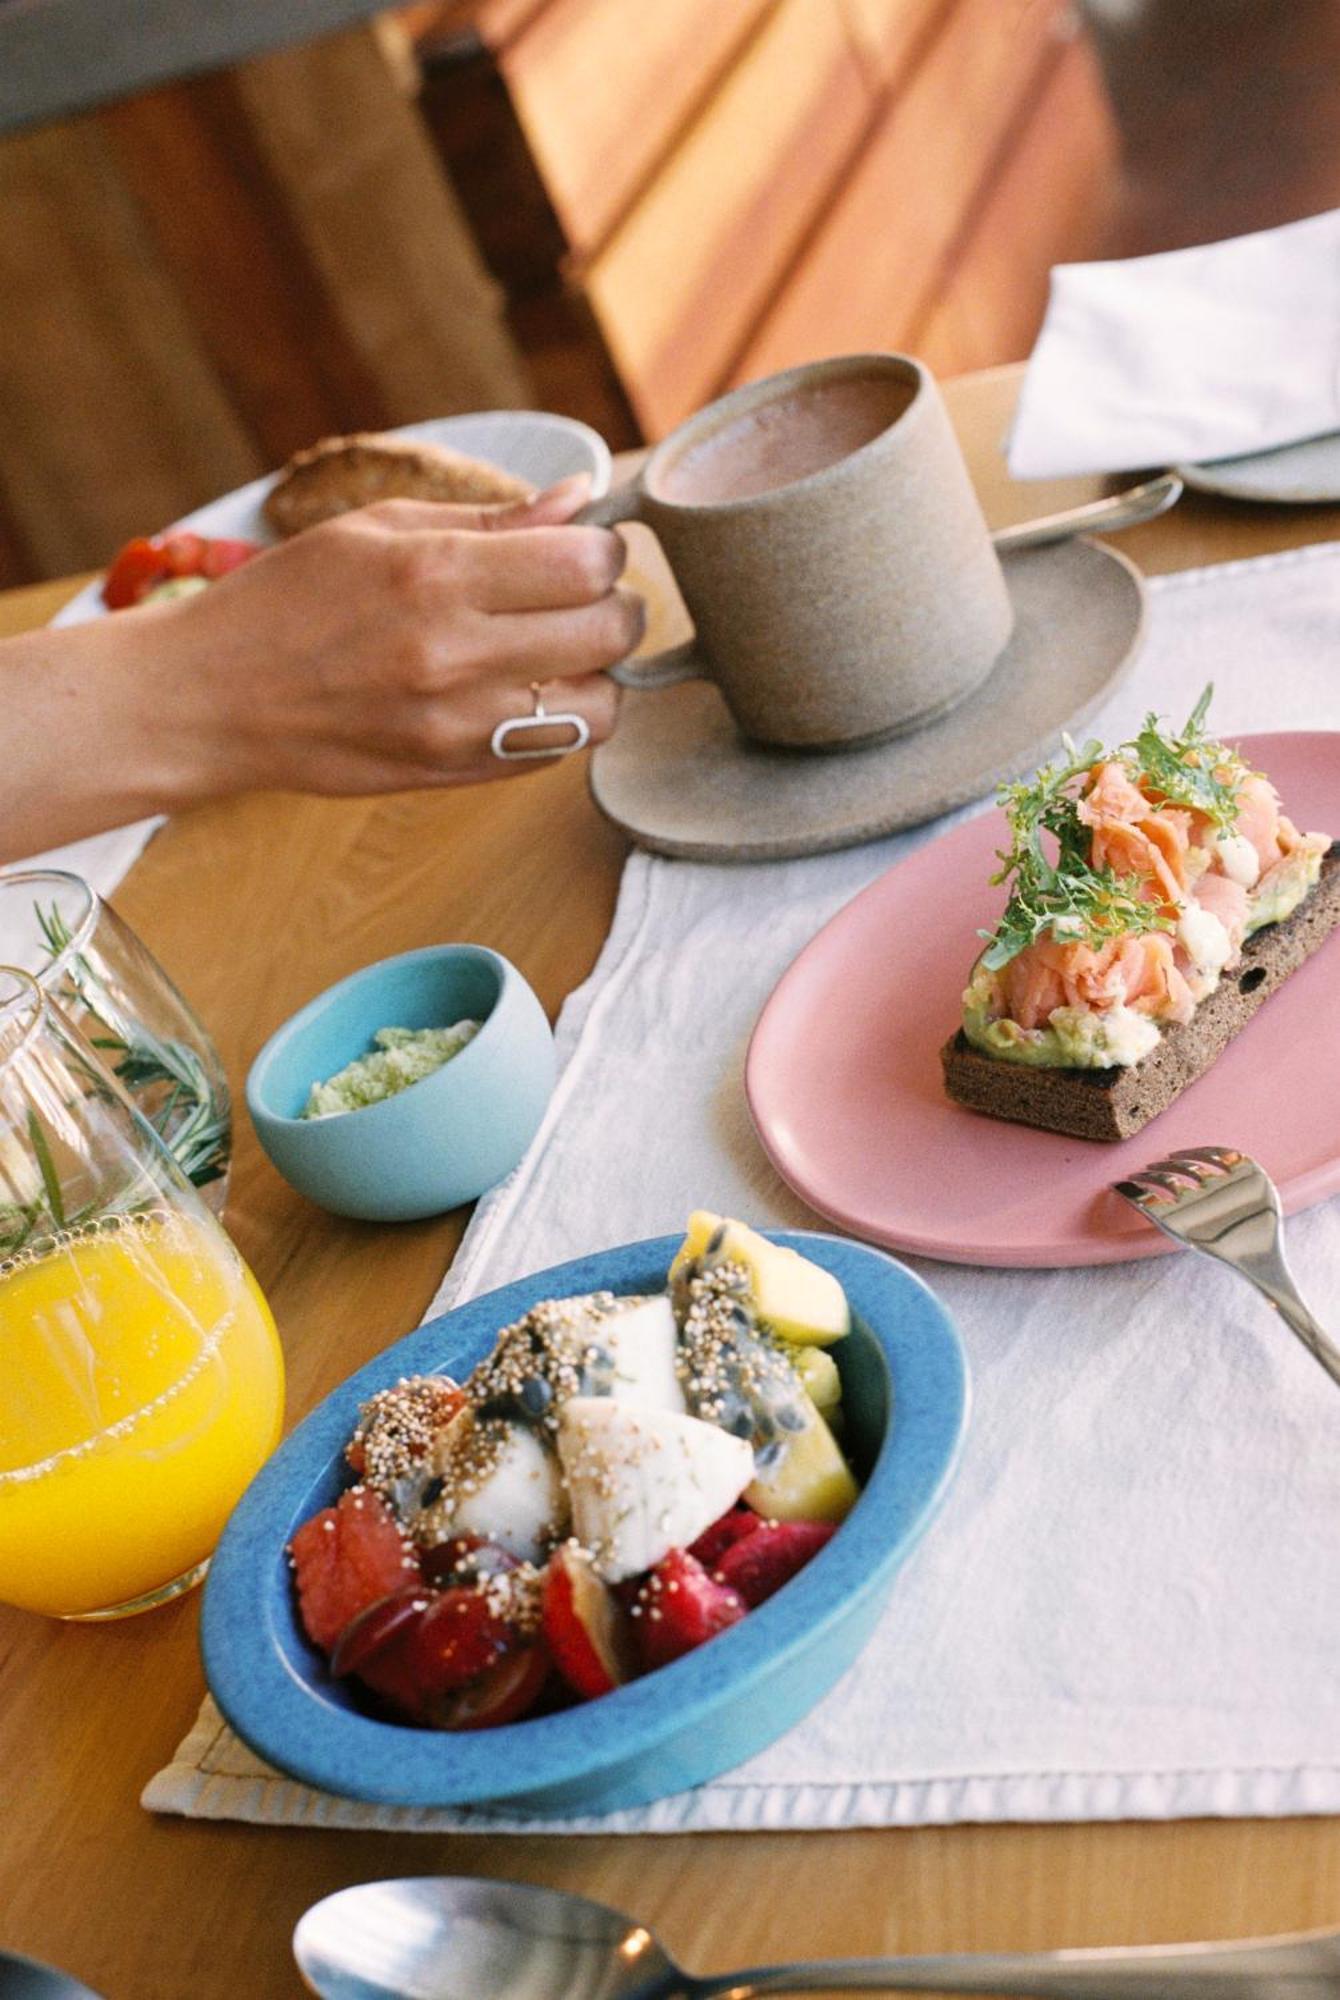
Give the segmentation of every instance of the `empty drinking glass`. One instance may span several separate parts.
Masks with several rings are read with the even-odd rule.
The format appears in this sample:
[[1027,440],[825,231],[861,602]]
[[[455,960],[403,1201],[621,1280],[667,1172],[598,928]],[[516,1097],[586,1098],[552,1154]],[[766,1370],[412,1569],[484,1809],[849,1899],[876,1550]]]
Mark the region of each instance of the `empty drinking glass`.
[[201,1022],[161,966],[133,932],[83,879],[66,871],[23,869],[0,872],[0,961],[29,971],[96,1050],[214,1213],[224,1210],[231,1157],[231,1109],[228,1087],[217,1050]]

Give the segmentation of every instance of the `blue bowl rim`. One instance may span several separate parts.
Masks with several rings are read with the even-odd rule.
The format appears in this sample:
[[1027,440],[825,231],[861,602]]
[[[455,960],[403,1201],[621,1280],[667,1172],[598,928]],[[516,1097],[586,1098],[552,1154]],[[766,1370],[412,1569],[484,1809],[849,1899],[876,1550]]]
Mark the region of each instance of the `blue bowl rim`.
[[250,1066],[245,1087],[246,1100],[254,1122],[262,1119],[275,1128],[315,1130],[321,1123],[277,1111],[264,1097],[268,1072],[286,1042],[349,991],[401,965],[455,957],[485,962],[498,972],[498,996],[476,1036],[448,1063],[386,1099],[340,1114],[341,1119],[384,1111],[406,1096],[453,1073],[468,1078],[479,1057],[462,1072],[458,1068],[488,1033],[508,985],[525,979],[508,958],[488,947],[468,942],[449,942],[419,947],[370,962],[323,989],[281,1023],[266,1040]]
[[[876,1591],[884,1591],[931,1521],[952,1479],[962,1447],[970,1400],[966,1356],[949,1312],[922,1280],[886,1252],[818,1232],[767,1231],[771,1240],[799,1250],[839,1276],[892,1381],[890,1420],[857,1505],[832,1541],[784,1590],[706,1646],[592,1703],[476,1733],[441,1733],[384,1722],[327,1701],[319,1656],[300,1633],[284,1548],[337,1465],[362,1401],[402,1375],[451,1368],[453,1342],[485,1353],[497,1331],[542,1298],[608,1288],[629,1294],[658,1288],[682,1235],[646,1239],[548,1268],[455,1307],[385,1349],[324,1399],[261,1469],[227,1525],[206,1582],[200,1626],[207,1683],[227,1721],[259,1756],[296,1779],[335,1794],[408,1806],[501,1805],[550,1788],[589,1779],[658,1748],[749,1695]],[[881,1326],[877,1292],[892,1281],[899,1293],[898,1312]]]

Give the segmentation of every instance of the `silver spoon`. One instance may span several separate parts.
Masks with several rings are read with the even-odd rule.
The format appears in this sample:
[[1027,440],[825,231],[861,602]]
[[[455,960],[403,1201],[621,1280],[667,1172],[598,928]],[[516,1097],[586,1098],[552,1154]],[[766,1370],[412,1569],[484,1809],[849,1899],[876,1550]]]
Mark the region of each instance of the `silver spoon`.
[[567,1893],[485,1879],[429,1877],[367,1883],[336,1893],[309,1909],[295,1928],[294,1953],[304,1981],[322,2000],[712,2000],[752,2000],[753,1995],[833,1989],[902,1990],[1074,1997],[1078,2000],[1152,2000],[1177,1983],[1201,2000],[1336,2000],[1340,1992],[1340,1931],[1225,1943],[811,1962],[696,1977],[679,1968],[648,1929],[608,1907]]
[[99,1996],[77,1979],[49,1965],[15,1953],[0,1951],[0,2000],[99,2000]]
[[1110,496],[992,533],[992,541],[999,554],[1051,543],[1089,532],[1110,532],[1157,517],[1173,506],[1183,492],[1183,480],[1175,473],[1169,472]]

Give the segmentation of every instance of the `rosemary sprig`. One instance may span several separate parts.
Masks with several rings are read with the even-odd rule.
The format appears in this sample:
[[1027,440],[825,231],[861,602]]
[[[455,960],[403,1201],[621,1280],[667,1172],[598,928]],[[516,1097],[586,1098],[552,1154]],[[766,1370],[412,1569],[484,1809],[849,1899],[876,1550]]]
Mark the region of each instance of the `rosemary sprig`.
[[56,1171],[45,1131],[35,1111],[30,1111],[27,1120],[29,1136],[37,1162],[47,1203],[57,1228],[64,1229],[66,1225],[66,1214],[59,1176]]
[[1235,824],[1243,771],[1236,754],[1205,734],[1204,722],[1213,693],[1213,683],[1208,683],[1180,733],[1160,725],[1159,715],[1150,711],[1139,734],[1121,748],[1123,757],[1135,767],[1135,775],[1143,784],[1161,795],[1161,802],[1201,812],[1223,831]]
[[29,1201],[7,1201],[0,1204],[0,1261],[25,1248],[33,1248],[87,1219],[92,1210],[88,1208],[71,1215],[67,1207],[64,1189],[52,1154],[49,1136],[35,1110],[29,1109],[26,1121],[27,1132],[41,1185],[41,1193]]
[[[108,1019],[102,983],[85,958],[75,955],[67,976],[68,994],[103,1032],[88,1036],[186,1176],[199,1188],[222,1177],[228,1166],[231,1121],[226,1099],[217,1094],[205,1065],[192,1047],[176,1039],[160,1039],[141,1028],[131,1039],[119,1033]],[[33,906],[49,955],[55,960],[72,942],[72,934],[54,903],[48,908]]]
[[10,1256],[25,1246],[31,1237],[40,1212],[40,1204],[0,1203],[0,1259]]
[[[1010,827],[1011,845],[997,853],[1002,866],[991,878],[993,884],[1011,882],[1007,906],[995,930],[978,933],[988,942],[981,963],[994,972],[1046,935],[1098,949],[1117,937],[1173,927],[1157,906],[1145,900],[1140,876],[1119,876],[1111,868],[1095,868],[1089,859],[1093,832],[1080,818],[1077,783],[1105,753],[1096,740],[1079,747],[1064,736],[1065,759],[1042,768],[1033,779],[1003,786],[998,794]],[[1055,844],[1054,859],[1045,844],[1048,836]]]

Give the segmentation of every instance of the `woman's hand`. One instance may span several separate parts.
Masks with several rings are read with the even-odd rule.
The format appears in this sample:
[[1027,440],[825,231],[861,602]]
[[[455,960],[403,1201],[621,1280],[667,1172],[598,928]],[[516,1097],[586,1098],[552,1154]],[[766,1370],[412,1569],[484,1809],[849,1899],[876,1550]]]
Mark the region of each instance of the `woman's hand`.
[[[499,512],[391,500],[331,521],[285,542],[191,599],[118,615],[172,665],[172,726],[187,762],[203,755],[199,777],[214,794],[265,786],[340,794],[471,782],[535,767],[501,762],[489,750],[498,723],[532,715],[538,685],[548,708],[581,715],[598,743],[613,729],[619,691],[604,671],[635,648],[644,626],[641,603],[615,587],[626,557],[622,539],[607,529],[565,524],[587,496],[584,478]],[[525,747],[545,746],[538,731]]]
[[[6,776],[0,798],[0,863],[151,813],[260,787],[359,794],[462,783],[542,768],[494,758],[489,740],[499,722],[533,715],[537,685],[549,709],[579,714],[597,742],[613,729],[619,691],[603,671],[636,647],[644,623],[641,603],[615,586],[624,562],[623,542],[609,530],[568,524],[588,493],[582,477],[516,507],[496,511],[389,501],[324,524],[274,548],[194,596],[0,642],[0,748]],[[537,730],[525,747],[545,746]]]

